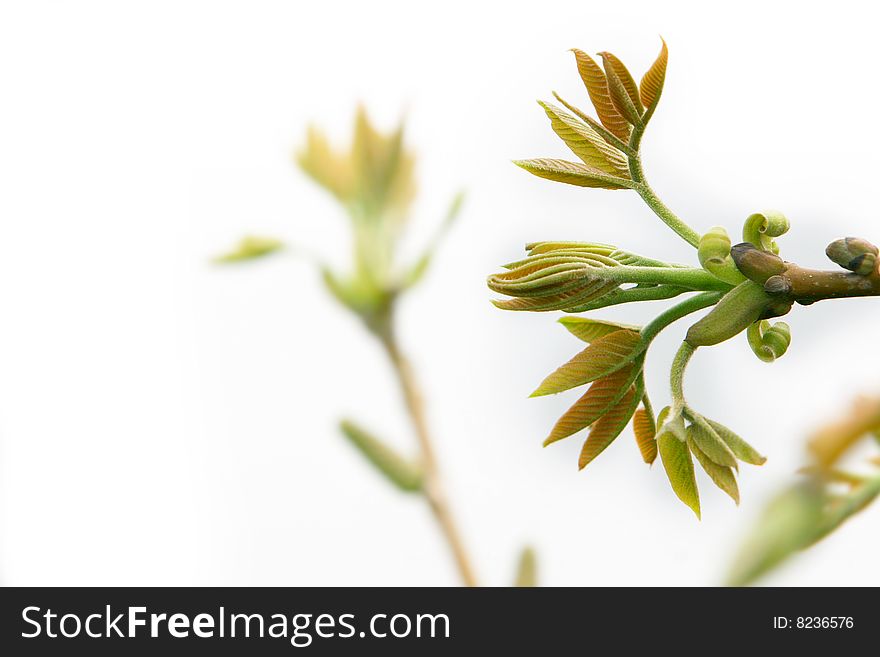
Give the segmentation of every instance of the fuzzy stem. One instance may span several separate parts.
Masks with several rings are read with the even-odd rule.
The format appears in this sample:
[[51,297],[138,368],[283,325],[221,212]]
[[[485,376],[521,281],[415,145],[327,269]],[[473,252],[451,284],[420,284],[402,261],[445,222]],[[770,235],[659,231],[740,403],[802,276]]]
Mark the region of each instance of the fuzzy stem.
[[411,418],[420,447],[421,459],[425,472],[424,495],[433,514],[442,532],[456,563],[461,579],[465,586],[477,586],[477,581],[467,552],[448,503],[429,431],[427,425],[422,397],[411,367],[401,352],[389,320],[387,329],[378,334],[392,365],[402,391],[407,410]]
[[648,206],[660,219],[683,239],[693,246],[698,248],[700,240],[700,235],[688,225],[663,203],[646,181],[639,153],[640,145],[645,126],[641,125],[633,128],[629,144],[631,150],[638,154],[634,157],[628,157],[631,180],[635,183],[634,188]]
[[672,323],[692,313],[716,304],[722,298],[723,294],[719,292],[706,292],[694,296],[666,310],[642,328],[641,334],[644,341],[649,342],[655,338],[657,334]]
[[702,268],[654,267],[622,265],[617,267],[607,267],[602,269],[597,273],[596,278],[623,283],[663,284],[688,288],[694,290],[704,290],[727,291],[731,289],[731,285],[721,280]]
[[686,406],[683,390],[683,379],[685,370],[696,349],[686,342],[683,342],[672,363],[670,375],[670,380],[673,403],[670,415],[672,417],[681,412]]

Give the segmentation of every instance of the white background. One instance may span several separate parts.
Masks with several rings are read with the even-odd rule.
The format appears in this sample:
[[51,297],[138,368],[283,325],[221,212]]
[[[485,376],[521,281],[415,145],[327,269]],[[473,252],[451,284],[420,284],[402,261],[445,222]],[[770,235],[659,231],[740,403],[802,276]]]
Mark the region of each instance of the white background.
[[[405,449],[413,442],[383,355],[345,312],[329,301],[309,263],[289,256],[229,271],[207,262],[246,231],[276,235],[343,265],[348,254],[344,218],[331,200],[293,168],[290,157],[312,119],[345,140],[355,103],[362,99],[385,128],[405,112],[410,143],[418,149],[421,191],[408,247],[413,254],[459,187],[471,192],[465,211],[427,280],[402,308],[402,338],[422,377],[453,501],[484,584],[507,585],[519,547],[528,541],[538,547],[542,583],[556,585],[716,584],[768,495],[793,479],[809,430],[840,412],[857,392],[878,391],[877,329],[880,305],[873,299],[829,302],[790,313],[794,339],[789,355],[771,367],[753,358],[742,337],[696,356],[687,383],[693,405],[736,429],[770,457],[764,468],[743,467],[739,509],[703,478],[703,522],[673,497],[660,466],[643,466],[629,430],[583,473],[576,470],[577,438],[542,451],[541,438],[575,396],[526,400],[537,382],[579,348],[550,315],[502,313],[491,306],[484,278],[533,239],[576,239],[612,242],[653,256],[692,262],[693,254],[630,193],[579,189],[535,179],[508,163],[512,158],[567,155],[534,100],[556,89],[578,105],[589,106],[568,49],[612,50],[641,75],[666,37],[671,53],[665,95],[644,144],[647,175],[668,204],[701,230],[720,222],[735,233],[748,213],[779,208],[793,221],[782,254],[805,265],[825,266],[824,245],[848,233],[880,240],[877,206],[877,24],[864,3],[506,2],[76,2],[3,2],[0,26],[0,579],[9,584],[447,585],[457,579],[425,506],[388,488],[334,431],[337,418],[348,413]],[[874,508],[769,580],[773,584],[880,584],[876,560],[880,508]],[[686,326],[676,326],[652,349],[648,378],[656,402],[664,401],[668,361]],[[602,316],[644,321],[653,308],[609,311]]]

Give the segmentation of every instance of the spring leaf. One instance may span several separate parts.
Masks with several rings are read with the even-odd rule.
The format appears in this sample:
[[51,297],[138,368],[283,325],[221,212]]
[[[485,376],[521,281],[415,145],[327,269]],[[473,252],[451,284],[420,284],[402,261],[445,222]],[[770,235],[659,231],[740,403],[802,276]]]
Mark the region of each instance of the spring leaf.
[[666,43],[661,36],[662,47],[658,56],[652,65],[642,78],[640,83],[639,90],[641,100],[645,107],[650,108],[658,102],[664,85],[668,60],[668,51]]
[[604,52],[599,54],[602,58],[610,95],[612,102],[619,113],[632,125],[640,125],[643,108],[639,96],[638,88],[632,76],[620,60],[610,53]]
[[645,408],[639,408],[635,413],[633,417],[633,429],[639,450],[645,463],[652,464],[656,458],[657,454],[656,429],[655,420]]
[[551,121],[551,126],[554,131],[566,144],[585,164],[603,171],[609,174],[623,178],[629,178],[628,165],[623,155],[616,149],[610,146],[588,125],[579,119],[558,107],[538,101]]
[[579,339],[589,344],[595,340],[615,331],[623,329],[629,330],[638,331],[639,327],[632,325],[621,324],[612,322],[581,317],[572,316],[570,317],[564,317],[558,320],[570,333]]
[[626,120],[615,107],[611,99],[605,74],[601,67],[587,54],[581,50],[573,49],[579,73],[597,113],[600,121],[609,131],[624,142],[629,140],[631,128]]
[[687,440],[690,451],[696,458],[703,469],[717,486],[731,497],[738,505],[740,501],[738,486],[735,476],[733,468],[726,466],[720,465],[712,459],[700,448],[698,443],[693,439],[693,435],[699,430],[695,425],[691,425],[688,429],[688,435]]
[[539,177],[576,186],[596,188],[615,189],[626,189],[631,188],[633,183],[626,179],[611,175],[588,165],[550,158],[539,158],[535,159],[513,161],[514,164]]
[[422,469],[416,464],[404,458],[386,444],[351,421],[344,420],[340,424],[340,429],[345,437],[353,444],[369,462],[393,484],[403,492],[418,492],[422,490],[423,478]]
[[645,349],[638,332],[626,330],[620,330],[599,338],[546,378],[531,396],[541,396],[561,392],[588,383],[613,372],[632,360]]
[[588,391],[570,408],[561,416],[544,442],[545,446],[574,434],[591,425],[602,417],[613,405],[617,403],[628,389],[637,373],[632,366],[627,366],[593,382]]
[[718,465],[737,468],[737,459],[732,451],[707,421],[701,417],[697,417],[687,430],[688,439],[698,446],[702,452]]
[[622,398],[599,419],[593,426],[587,439],[582,448],[579,459],[579,469],[582,469],[598,456],[626,427],[633,415],[640,400],[640,395],[635,387],[631,387]]
[[691,455],[686,444],[670,432],[663,432],[658,439],[658,448],[664,468],[673,490],[679,499],[693,511],[700,519],[700,502]]
[[762,465],[766,462],[766,458],[759,453],[750,445],[730,429],[723,425],[717,422],[707,418],[706,420],[710,426],[714,429],[717,434],[726,444],[737,458],[743,462],[755,465]]

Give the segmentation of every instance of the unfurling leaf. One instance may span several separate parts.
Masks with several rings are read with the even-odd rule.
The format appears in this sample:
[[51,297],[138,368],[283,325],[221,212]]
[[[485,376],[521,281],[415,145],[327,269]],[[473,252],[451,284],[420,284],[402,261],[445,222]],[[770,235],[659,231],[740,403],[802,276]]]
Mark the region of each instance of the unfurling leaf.
[[665,40],[661,39],[662,45],[660,53],[652,65],[642,78],[639,88],[640,97],[642,102],[645,107],[650,109],[659,99],[664,85],[668,59],[668,50]]
[[626,189],[631,188],[633,184],[630,180],[608,174],[600,170],[584,164],[549,158],[534,159],[514,161],[514,164],[539,177],[555,181],[583,187],[614,189]]
[[771,325],[770,321],[762,320],[752,324],[747,330],[748,342],[752,350],[759,359],[765,362],[772,362],[786,353],[791,341],[790,326],[784,322],[778,322]]
[[778,244],[771,238],[781,236],[789,230],[790,225],[788,219],[780,212],[772,210],[750,215],[746,220],[743,227],[743,241],[752,244],[757,248],[775,254],[779,254]]
[[423,474],[421,467],[409,460],[401,456],[393,449],[380,440],[350,421],[342,421],[340,425],[340,429],[345,437],[355,446],[368,461],[392,483],[404,492],[418,492],[422,490]]
[[658,439],[658,448],[664,468],[673,490],[680,500],[692,510],[700,519],[700,503],[691,454],[686,444],[671,432],[663,432]]
[[589,435],[582,448],[579,459],[579,469],[582,469],[598,456],[626,427],[633,415],[640,400],[640,393],[632,386],[621,399],[611,408],[592,426]]
[[645,463],[650,465],[655,461],[657,454],[656,429],[655,421],[646,408],[639,408],[635,413],[633,417],[633,429],[639,450]]
[[766,462],[766,458],[759,453],[750,445],[734,432],[725,426],[717,422],[707,418],[706,420],[716,433],[725,443],[740,461],[754,465],[762,465]]
[[568,409],[556,423],[550,434],[543,443],[546,446],[580,431],[600,419],[613,405],[617,403],[628,389],[637,373],[633,366],[625,366],[610,374],[593,382],[589,389],[572,407]]
[[278,239],[266,237],[254,236],[244,236],[232,250],[215,258],[213,261],[219,264],[228,264],[252,260],[264,257],[277,252],[284,248],[284,243]]
[[733,468],[728,466],[720,465],[707,455],[693,438],[700,429],[692,424],[688,429],[688,447],[703,469],[720,489],[726,493],[738,504],[740,500],[738,487]]
[[546,378],[531,396],[539,396],[558,393],[593,381],[613,372],[632,360],[645,349],[638,332],[627,330],[619,330],[598,339]]
[[687,432],[688,440],[696,444],[705,455],[718,465],[737,469],[737,461],[733,452],[707,421],[701,417],[697,417],[692,425],[688,427]]
[[640,125],[643,109],[638,88],[632,76],[621,61],[610,52],[599,53],[602,58],[610,95],[615,108],[632,125]]
[[571,334],[588,344],[599,338],[615,331],[624,329],[627,330],[638,331],[639,327],[632,325],[621,324],[608,321],[598,320],[574,316],[569,317],[564,317],[558,320]]
[[550,119],[552,129],[585,164],[600,170],[608,174],[622,178],[629,178],[629,172],[626,159],[618,150],[610,146],[588,125],[569,113],[553,105],[538,101]]
[[581,50],[573,49],[579,73],[597,113],[600,122],[613,134],[625,143],[629,140],[631,129],[630,125],[615,107],[611,99],[605,74],[601,67],[587,54]]
[[514,583],[514,587],[537,587],[537,557],[534,549],[530,547],[526,547],[521,552],[518,561]]

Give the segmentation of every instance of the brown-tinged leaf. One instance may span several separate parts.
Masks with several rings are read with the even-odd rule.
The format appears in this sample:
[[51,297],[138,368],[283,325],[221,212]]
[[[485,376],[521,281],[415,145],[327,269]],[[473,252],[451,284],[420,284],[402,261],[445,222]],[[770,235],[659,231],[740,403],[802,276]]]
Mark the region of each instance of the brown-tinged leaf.
[[687,428],[688,437],[699,447],[702,452],[718,465],[737,468],[737,459],[732,451],[716,431],[702,417],[698,417],[694,423]]
[[670,432],[665,432],[658,437],[658,450],[667,475],[674,492],[682,502],[692,509],[699,519],[700,515],[700,503],[691,454],[686,444]]
[[612,147],[594,131],[591,127],[579,119],[558,107],[538,101],[551,121],[551,126],[554,131],[579,158],[586,164],[611,175],[623,178],[629,178],[628,164],[624,156],[616,149]]
[[564,317],[558,320],[571,334],[588,344],[597,339],[615,331],[623,329],[629,330],[638,331],[639,327],[632,325],[621,324],[613,322],[573,316],[574,317]]
[[698,444],[692,438],[692,430],[695,426],[688,427],[688,446],[695,457],[703,469],[717,486],[731,497],[738,506],[740,500],[738,486],[735,476],[734,471],[731,467],[719,465],[715,462],[701,450]]
[[661,36],[662,47],[658,56],[652,65],[642,78],[639,86],[640,97],[645,107],[649,108],[659,100],[664,85],[668,59],[668,51],[666,43]]
[[637,86],[632,76],[620,60],[610,53],[604,52],[599,54],[602,57],[610,96],[613,104],[617,110],[629,123],[636,125],[640,123],[643,110]]
[[564,160],[549,158],[537,158],[526,160],[518,160],[513,163],[538,177],[583,187],[614,189],[628,189],[633,186],[630,180],[611,175],[588,165]]
[[762,465],[766,462],[766,458],[740,437],[727,427],[719,423],[707,418],[707,421],[717,434],[727,445],[736,457],[743,462],[755,465]]
[[633,428],[639,450],[645,463],[652,464],[656,458],[657,454],[656,429],[654,420],[645,408],[639,408],[635,413],[633,417]]
[[631,361],[645,348],[637,331],[620,330],[599,338],[546,378],[531,396],[539,396],[558,393],[590,382],[607,375]]
[[618,287],[617,283],[605,281],[586,281],[583,286],[577,289],[555,294],[549,293],[545,296],[516,298],[501,300],[492,300],[493,305],[501,309],[515,311],[531,311],[535,312],[561,310],[582,304],[590,300],[599,298]]
[[619,401],[631,384],[636,374],[633,366],[629,365],[593,382],[588,391],[570,408],[563,414],[555,424],[550,434],[543,443],[546,446],[571,435],[591,425],[604,415],[613,405]]
[[582,80],[586,87],[591,100],[595,108],[600,121],[609,131],[624,142],[629,140],[631,129],[630,125],[614,106],[610,94],[605,74],[601,67],[586,53],[577,49],[573,49],[579,73]]
[[579,469],[582,469],[598,456],[625,428],[632,417],[640,398],[635,387],[630,387],[626,394],[594,424],[587,439],[582,448],[579,459]]

